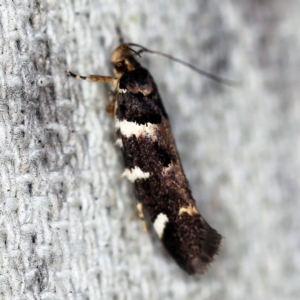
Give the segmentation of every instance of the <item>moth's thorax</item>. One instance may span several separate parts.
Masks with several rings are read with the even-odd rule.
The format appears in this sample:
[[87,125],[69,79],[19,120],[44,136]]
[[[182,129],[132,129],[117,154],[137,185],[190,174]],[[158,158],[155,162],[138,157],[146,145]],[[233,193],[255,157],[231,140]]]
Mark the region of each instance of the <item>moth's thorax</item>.
[[134,70],[140,67],[140,66],[139,62],[135,59],[133,55],[133,51],[129,48],[128,44],[124,43],[117,47],[113,52],[111,56],[111,62],[114,68],[114,72],[118,77],[126,72]]

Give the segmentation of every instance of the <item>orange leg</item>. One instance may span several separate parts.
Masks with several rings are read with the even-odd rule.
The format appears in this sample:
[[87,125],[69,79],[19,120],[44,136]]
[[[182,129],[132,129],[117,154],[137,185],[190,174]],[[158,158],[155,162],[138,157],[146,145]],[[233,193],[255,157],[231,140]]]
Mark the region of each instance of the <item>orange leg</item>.
[[74,73],[70,72],[72,71],[67,70],[66,72],[68,76],[71,76],[77,79],[82,80],[88,80],[92,82],[112,82],[116,80],[117,80],[117,78],[109,76],[95,75],[84,76],[78,75]]
[[[93,82],[109,82],[113,83],[117,81],[119,79],[114,77],[109,76],[95,75],[83,76],[75,74],[68,70],[66,72],[68,76],[74,77],[75,78],[79,80],[87,80]],[[114,116],[115,106],[115,96],[114,96],[109,100],[113,103],[112,104],[108,104],[106,108],[106,112],[111,116],[113,117]]]
[[148,233],[147,232],[147,228],[143,212],[143,207],[141,202],[138,202],[137,205],[137,212],[132,216],[132,220],[133,219],[137,217],[139,217],[141,221],[144,232]]

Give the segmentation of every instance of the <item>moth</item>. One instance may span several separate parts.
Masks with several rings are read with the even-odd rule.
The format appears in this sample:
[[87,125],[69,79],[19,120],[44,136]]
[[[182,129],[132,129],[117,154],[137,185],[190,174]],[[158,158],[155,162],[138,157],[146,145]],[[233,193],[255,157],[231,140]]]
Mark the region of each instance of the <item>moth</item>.
[[[149,71],[140,65],[136,57],[142,52],[155,52],[136,44],[130,43],[123,43],[113,51],[111,58],[115,77],[98,75],[82,76],[66,71],[69,76],[94,82],[110,82],[114,84],[114,92],[111,102],[106,109],[115,118],[116,142],[123,154],[125,165],[124,175],[132,182],[136,196],[138,216],[141,218],[144,229],[146,228],[143,212],[147,212],[155,231],[169,253],[180,267],[189,274],[200,274],[207,270],[210,264],[218,254],[222,238],[220,234],[207,223],[197,208],[181,164],[179,156],[172,133],[170,123],[156,85]],[[133,45],[141,48],[138,52],[132,49]]]

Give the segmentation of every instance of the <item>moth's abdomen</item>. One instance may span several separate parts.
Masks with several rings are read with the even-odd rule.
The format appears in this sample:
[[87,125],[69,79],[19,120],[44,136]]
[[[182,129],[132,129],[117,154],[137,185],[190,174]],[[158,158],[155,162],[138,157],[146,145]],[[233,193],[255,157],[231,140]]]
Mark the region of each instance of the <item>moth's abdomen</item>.
[[157,234],[164,244],[166,248],[181,268],[190,274],[203,273],[219,251],[221,236],[207,224],[197,209],[186,178],[183,172],[167,116],[153,80],[147,70],[141,68],[127,73],[120,78],[119,91],[116,106],[116,119],[117,143],[122,149],[126,168],[125,175],[133,182],[137,199],[149,216]]

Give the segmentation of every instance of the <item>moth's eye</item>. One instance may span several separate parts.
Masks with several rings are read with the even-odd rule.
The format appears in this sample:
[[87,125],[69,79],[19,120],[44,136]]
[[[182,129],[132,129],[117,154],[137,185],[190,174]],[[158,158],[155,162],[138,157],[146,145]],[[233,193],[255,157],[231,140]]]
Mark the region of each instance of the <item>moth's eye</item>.
[[125,62],[125,60],[124,60],[117,62],[114,66],[115,70],[118,72],[125,72],[127,70],[127,66]]
[[117,62],[115,66],[115,67],[120,68],[125,66],[126,65],[124,60]]

